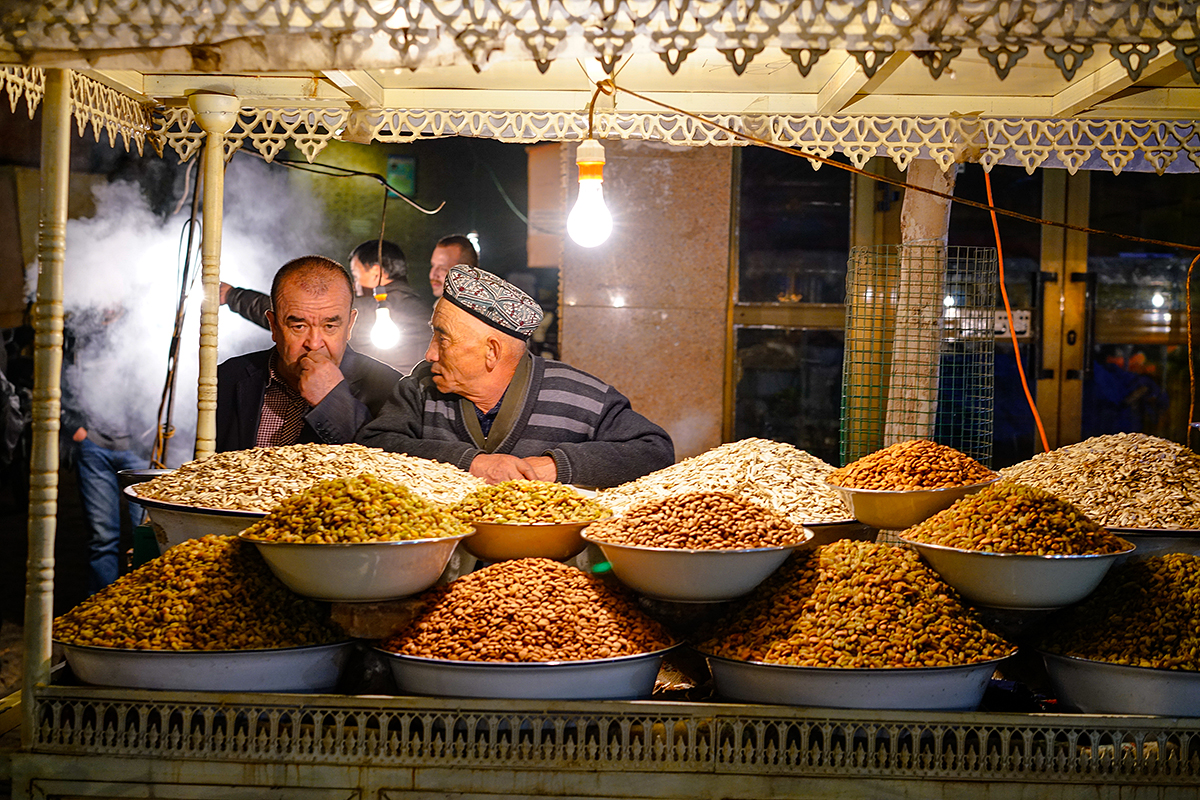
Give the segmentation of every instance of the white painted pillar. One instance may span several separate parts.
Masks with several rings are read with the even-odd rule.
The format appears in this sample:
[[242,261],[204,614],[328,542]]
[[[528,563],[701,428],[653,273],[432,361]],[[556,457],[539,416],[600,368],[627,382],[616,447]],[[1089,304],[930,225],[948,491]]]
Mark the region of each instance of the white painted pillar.
[[198,398],[195,451],[193,456],[198,459],[215,452],[219,291],[225,157],[225,137],[236,121],[240,105],[237,96],[199,92],[189,96],[189,104],[200,126],[207,133],[203,156],[203,224],[201,253],[203,294],[200,323]]
[[63,69],[46,69],[42,117],[39,229],[39,272],[33,324],[35,329],[33,415],[25,613],[22,700],[22,747],[31,748],[36,727],[34,689],[50,683],[56,517],[57,513],[63,329],[63,274],[68,197],[71,124],[71,72]]

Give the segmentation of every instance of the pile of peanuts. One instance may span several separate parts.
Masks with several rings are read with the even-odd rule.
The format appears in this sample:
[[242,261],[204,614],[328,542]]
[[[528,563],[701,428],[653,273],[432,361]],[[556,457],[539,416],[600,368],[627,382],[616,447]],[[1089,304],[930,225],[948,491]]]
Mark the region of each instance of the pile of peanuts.
[[994,479],[996,474],[978,461],[953,448],[926,440],[912,440],[898,443],[874,452],[830,473],[827,479],[830,484],[847,488],[897,491],[945,488],[975,484]]
[[322,482],[281,502],[275,509],[243,532],[247,538],[265,541],[315,544],[375,542],[439,538],[469,534],[473,529],[442,507],[431,503],[416,495],[403,485],[385,482],[368,473],[351,477]]
[[346,637],[329,621],[328,606],[293,594],[272,574],[253,546],[234,537],[211,536],[183,541],[158,558],[129,573],[55,620],[53,638],[72,645],[151,650],[238,650],[283,648],[343,641]]
[[959,500],[951,507],[910,528],[901,535],[903,539],[973,551],[1031,555],[1094,555],[1129,551],[1133,545],[1103,528],[1071,504],[1043,490],[1010,481],[1000,481],[983,488],[977,493]]
[[697,550],[727,550],[785,546],[803,542],[807,534],[801,526],[758,504],[728,492],[702,491],[683,494],[644,504],[630,510],[621,517],[592,524],[587,530],[588,538],[607,543],[648,547]]
[[592,499],[585,497],[570,487],[557,483],[523,480],[511,480],[477,489],[453,506],[451,510],[459,519],[476,522],[498,523],[563,522],[579,522],[601,519],[612,515],[611,510]]
[[573,567],[546,559],[521,559],[497,563],[457,579],[428,593],[426,606],[408,626],[382,643],[383,649],[406,655],[460,661],[509,662],[577,661],[634,655],[660,650],[673,644],[670,637],[658,624],[643,614],[632,600],[605,585],[602,581]]
[[1044,636],[1039,648],[1062,655],[1122,665],[1191,671],[1200,671],[1200,568],[1200,557],[1187,554],[1169,554],[1126,563],[1113,568],[1093,593],[1079,605],[1063,611]]
[[731,659],[808,667],[839,668],[919,668],[969,665],[1010,655],[1015,648],[998,635],[985,628],[962,604],[958,595],[908,549],[868,542],[842,540],[794,555],[783,568],[761,585],[733,614],[715,624],[712,634],[699,647],[702,651]]

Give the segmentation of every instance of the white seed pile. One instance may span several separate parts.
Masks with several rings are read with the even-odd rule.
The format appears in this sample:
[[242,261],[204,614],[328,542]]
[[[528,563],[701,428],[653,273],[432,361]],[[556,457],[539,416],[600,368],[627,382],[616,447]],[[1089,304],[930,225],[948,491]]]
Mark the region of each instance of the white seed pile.
[[838,495],[824,483],[824,479],[834,468],[826,462],[791,445],[758,438],[750,438],[725,444],[617,487],[601,491],[595,499],[619,514],[629,508],[660,499],[692,492],[724,491],[758,503],[797,524],[843,521],[853,518]]
[[285,498],[306,490],[320,481],[347,478],[368,472],[384,481],[404,485],[426,500],[447,505],[455,503],[484,484],[482,480],[449,464],[356,445],[297,444],[291,446],[222,452],[184,464],[172,472],[135,486],[138,496],[195,507],[256,511],[269,511]]
[[1046,490],[1072,503],[1095,521],[1108,527],[1200,530],[1200,456],[1183,445],[1142,433],[1124,433],[1096,437],[1042,454],[1000,471],[1002,477]]

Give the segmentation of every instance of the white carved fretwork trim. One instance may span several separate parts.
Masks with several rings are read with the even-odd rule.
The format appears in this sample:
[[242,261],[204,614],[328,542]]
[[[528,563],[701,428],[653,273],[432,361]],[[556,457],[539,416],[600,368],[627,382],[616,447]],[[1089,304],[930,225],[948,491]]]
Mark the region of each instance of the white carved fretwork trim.
[[[944,168],[955,162],[978,161],[988,170],[998,164],[1019,165],[1031,173],[1039,167],[1063,167],[1073,174],[1081,168],[1106,169],[1119,173],[1132,165],[1162,173],[1170,169],[1192,171],[1200,167],[1200,131],[1194,123],[1127,120],[1055,120],[958,117],[812,116],[791,115],[755,116],[715,115],[705,118],[756,138],[822,157],[842,153],[860,168],[872,157],[889,157],[903,170],[915,158],[932,158]],[[588,135],[587,116],[579,113],[414,110],[350,111],[344,108],[319,109],[244,109],[227,139],[227,157],[244,145],[254,148],[269,161],[292,142],[310,161],[346,127],[380,142],[406,142],[421,138],[472,136],[512,142],[579,141]],[[595,133],[602,138],[650,140],[685,146],[732,146],[752,143],[691,117],[675,114],[618,113],[597,115]],[[155,132],[186,161],[196,153],[204,137],[187,108],[174,108],[161,115]]]

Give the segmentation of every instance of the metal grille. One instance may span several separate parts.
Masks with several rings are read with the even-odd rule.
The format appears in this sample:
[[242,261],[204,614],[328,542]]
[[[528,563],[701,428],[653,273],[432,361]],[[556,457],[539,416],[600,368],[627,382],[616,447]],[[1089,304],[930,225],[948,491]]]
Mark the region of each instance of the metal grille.
[[190,694],[61,687],[38,693],[33,753],[220,761],[428,767],[808,775],[1078,783],[1193,784],[1200,778],[1200,733],[1193,721],[1158,718],[914,712],[864,712],[708,703],[484,701],[431,698],[218,694],[209,699]]
[[991,459],[994,385],[994,354],[997,263],[994,248],[947,247],[938,242],[916,242],[903,245],[852,248],[847,274],[846,324],[841,421],[841,456],[843,465],[899,441],[921,438],[952,446],[988,465]]

